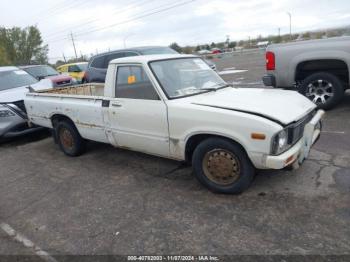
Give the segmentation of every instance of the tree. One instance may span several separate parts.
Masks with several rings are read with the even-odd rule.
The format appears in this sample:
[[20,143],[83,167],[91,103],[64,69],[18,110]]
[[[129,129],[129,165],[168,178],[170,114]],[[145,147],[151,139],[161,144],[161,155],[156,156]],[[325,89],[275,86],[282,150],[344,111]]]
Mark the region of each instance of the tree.
[[196,53],[197,52],[201,50],[201,48],[198,44],[195,49]]
[[0,49],[4,50],[6,57],[0,52],[1,58],[0,56],[1,65],[4,59],[10,64],[17,65],[31,64],[33,62],[46,64],[48,60],[48,45],[43,45],[43,41],[40,32],[36,26],[31,26],[26,28],[22,29],[18,27],[14,27],[10,29],[7,29],[3,27],[0,27]]
[[213,41],[210,46],[210,48],[215,48],[216,46],[216,45]]
[[180,53],[182,53],[182,48],[175,42],[173,43],[169,46],[169,47],[176,51]]
[[7,57],[6,51],[5,51],[4,47],[0,46],[0,65],[4,66],[9,65],[10,65],[10,63]]
[[183,53],[188,54],[192,54],[194,52],[194,48],[190,46],[185,46],[187,47],[182,48]]
[[230,48],[235,48],[237,44],[237,43],[233,41],[234,42],[230,42],[228,46]]
[[221,49],[225,48],[225,43],[223,42],[219,43],[217,43],[216,46],[217,47]]

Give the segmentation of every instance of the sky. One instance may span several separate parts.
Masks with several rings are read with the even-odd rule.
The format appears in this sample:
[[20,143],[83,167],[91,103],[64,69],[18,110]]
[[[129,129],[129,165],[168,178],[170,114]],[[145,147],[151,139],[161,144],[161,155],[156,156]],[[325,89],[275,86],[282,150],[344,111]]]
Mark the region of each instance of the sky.
[[292,32],[297,32],[341,26],[350,26],[350,0],[175,0],[54,0],[43,1],[39,0],[1,0],[1,7],[0,26],[10,27],[15,26],[25,27],[31,25],[37,25],[42,34],[44,42],[49,45],[49,59],[51,63],[59,59],[63,60],[63,54],[68,58],[73,58],[74,52],[71,37],[72,32],[78,54],[88,55],[128,47],[151,45],[160,45],[167,46],[173,42],[177,42],[180,46],[202,44],[225,41],[227,36],[232,40],[243,40],[259,36],[276,35],[279,27],[282,35],[289,33],[289,20],[288,11],[292,16]]

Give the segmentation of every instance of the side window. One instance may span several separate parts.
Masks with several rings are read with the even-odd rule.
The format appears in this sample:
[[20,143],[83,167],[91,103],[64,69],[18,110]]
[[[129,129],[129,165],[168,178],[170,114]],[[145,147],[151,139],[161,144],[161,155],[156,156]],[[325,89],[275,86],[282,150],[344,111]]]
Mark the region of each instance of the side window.
[[124,57],[124,53],[120,52],[118,53],[110,54],[106,56],[106,59],[105,59],[103,68],[106,68],[107,70],[109,62],[112,60],[119,58]]
[[116,97],[119,98],[144,99],[147,100],[159,100],[159,97],[154,88],[151,82],[141,66],[118,66],[117,74],[116,89]]
[[94,58],[94,59],[91,64],[91,67],[98,68],[103,68],[105,59],[105,56],[102,56],[98,57]]
[[81,72],[81,71],[77,65],[73,65],[68,67],[68,72]]

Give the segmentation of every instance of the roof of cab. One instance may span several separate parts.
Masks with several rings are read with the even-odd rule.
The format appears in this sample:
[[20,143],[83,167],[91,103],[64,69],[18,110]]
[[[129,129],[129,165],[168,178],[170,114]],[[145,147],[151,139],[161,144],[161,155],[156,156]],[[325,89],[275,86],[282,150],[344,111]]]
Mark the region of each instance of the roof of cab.
[[164,60],[172,59],[185,58],[195,58],[199,56],[184,54],[161,54],[159,55],[150,55],[138,56],[134,56],[119,58],[115,59],[110,62],[110,64],[133,63],[147,63],[151,61]]
[[19,68],[14,66],[2,66],[4,67],[0,67],[0,72],[10,71],[19,70]]

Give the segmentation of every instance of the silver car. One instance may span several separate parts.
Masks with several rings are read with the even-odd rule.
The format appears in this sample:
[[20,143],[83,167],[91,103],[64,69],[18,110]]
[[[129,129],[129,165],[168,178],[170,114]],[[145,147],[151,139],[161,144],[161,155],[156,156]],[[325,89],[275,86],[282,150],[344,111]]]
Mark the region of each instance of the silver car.
[[29,86],[36,90],[52,88],[52,82],[46,79],[39,81],[37,80],[26,72],[16,67],[0,67],[0,139],[13,137],[35,131],[40,127],[32,127],[28,125],[26,110],[23,102],[25,95],[28,91]]

